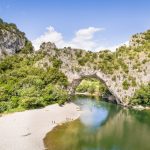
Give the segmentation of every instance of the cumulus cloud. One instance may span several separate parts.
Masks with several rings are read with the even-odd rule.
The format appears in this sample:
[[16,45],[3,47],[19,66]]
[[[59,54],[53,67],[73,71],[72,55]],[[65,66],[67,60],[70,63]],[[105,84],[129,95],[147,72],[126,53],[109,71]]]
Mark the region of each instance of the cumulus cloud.
[[100,32],[104,30],[104,28],[100,28],[90,27],[82,29],[79,30],[75,32],[74,36],[71,40],[67,41],[64,40],[63,35],[59,32],[58,32],[54,29],[55,28],[51,26],[47,28],[45,29],[47,29],[45,33],[34,40],[32,41],[33,45],[35,48],[35,50],[38,50],[41,44],[41,43],[46,42],[54,42],[58,48],[68,47],[69,46],[73,48],[77,48],[84,49],[88,50],[97,51],[104,49],[108,49],[112,50],[117,49],[115,48],[121,45],[117,45],[110,47],[104,46],[100,46],[100,42],[94,40],[94,34],[98,32]]
[[94,33],[99,32],[105,29],[101,28],[89,27],[90,28],[82,29],[78,30],[75,34],[75,36],[72,40],[65,44],[70,46],[71,46],[71,47],[84,49],[91,50],[95,49],[97,45],[96,41],[95,43],[93,36],[94,38]]
[[36,39],[32,41],[33,45],[36,51],[37,50],[38,50],[41,44],[41,43],[46,42],[50,42],[48,41],[56,43],[57,46],[59,46],[63,45],[63,39],[62,34],[56,31],[55,30],[51,25],[50,27],[46,28],[47,30],[45,33]]
[[55,28],[51,26],[49,27],[48,27],[46,32],[44,34],[32,41],[33,45],[35,48],[35,50],[38,50],[41,44],[41,43],[51,41],[49,42],[54,42],[57,46],[57,47],[61,48],[65,47],[70,46],[74,48],[78,48],[91,50],[96,48],[97,44],[93,39],[94,33],[104,30],[103,28],[99,28],[91,27],[85,29],[81,29],[76,32],[74,38],[69,41],[64,41],[62,34],[58,32],[54,29]]

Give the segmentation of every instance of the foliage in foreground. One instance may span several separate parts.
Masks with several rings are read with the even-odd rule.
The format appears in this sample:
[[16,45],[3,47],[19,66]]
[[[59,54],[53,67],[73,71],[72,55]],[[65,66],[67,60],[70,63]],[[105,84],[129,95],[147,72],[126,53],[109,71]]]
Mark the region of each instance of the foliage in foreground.
[[46,70],[38,68],[33,65],[37,60],[37,58],[41,58],[40,54],[36,54],[36,56],[32,55],[19,54],[12,56],[7,57],[2,61],[0,63],[0,112],[29,109],[37,108],[45,106],[49,104],[55,103],[57,102],[60,104],[64,103],[68,98],[68,94],[66,90],[65,89],[67,86],[68,82],[66,77],[62,72],[58,70],[58,68],[51,67]]

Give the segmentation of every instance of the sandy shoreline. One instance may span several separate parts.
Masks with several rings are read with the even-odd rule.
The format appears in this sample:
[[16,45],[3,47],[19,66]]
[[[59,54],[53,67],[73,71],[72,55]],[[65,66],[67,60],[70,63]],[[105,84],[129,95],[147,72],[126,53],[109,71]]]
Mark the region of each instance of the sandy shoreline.
[[[78,106],[73,103],[68,103],[61,107],[57,104],[50,105],[46,107],[41,109],[29,110],[22,112],[18,112],[0,117],[0,150],[43,150],[44,148],[43,139],[47,132],[51,130],[58,124],[68,121],[68,119],[73,120],[77,119],[80,115],[81,111],[78,111]],[[56,121],[53,124],[52,121]]]

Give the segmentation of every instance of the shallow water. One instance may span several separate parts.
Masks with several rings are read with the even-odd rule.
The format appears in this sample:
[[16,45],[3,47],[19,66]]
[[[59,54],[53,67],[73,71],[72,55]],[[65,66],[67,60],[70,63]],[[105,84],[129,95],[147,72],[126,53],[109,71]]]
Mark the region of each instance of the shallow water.
[[74,121],[58,126],[48,133],[44,139],[44,144],[48,150],[150,150],[150,111],[139,111],[122,108],[116,105],[87,97],[77,97],[75,101],[80,107],[84,112],[80,117],[80,118]]

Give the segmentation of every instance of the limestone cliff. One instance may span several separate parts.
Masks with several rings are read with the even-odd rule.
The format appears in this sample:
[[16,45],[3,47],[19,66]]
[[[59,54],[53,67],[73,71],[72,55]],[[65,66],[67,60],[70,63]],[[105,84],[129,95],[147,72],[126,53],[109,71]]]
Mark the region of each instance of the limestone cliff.
[[[141,45],[136,44],[137,41],[132,36],[132,41],[130,41],[131,45],[128,47],[124,46],[117,49],[117,51],[113,53],[109,51],[92,52],[78,49],[65,48],[63,49],[57,49],[53,42],[43,43],[39,52],[44,53],[44,57],[35,64],[35,66],[45,68],[54,66],[56,64],[60,64],[58,66],[63,73],[67,76],[70,83],[68,89],[71,95],[74,93],[75,89],[82,79],[86,77],[92,77],[96,78],[100,80],[107,86],[109,90],[116,98],[117,103],[120,103],[124,105],[127,105],[130,99],[134,94],[137,89],[139,89],[142,84],[147,84],[150,80],[150,43],[148,39],[144,39]],[[134,40],[134,45],[133,43]]]
[[5,22],[4,23],[2,19],[0,19],[0,57],[4,56],[5,55],[10,55],[14,54],[18,52],[23,48],[24,48],[25,44],[27,40],[27,37],[26,39],[25,34],[17,29],[16,25],[11,23],[9,24]]
[[[14,24],[8,24],[0,20],[0,57],[6,55],[10,55],[15,54],[21,50],[25,53],[22,53],[21,58],[31,59],[32,62],[28,62],[28,65],[40,68],[47,70],[51,67],[57,68],[67,76],[69,83],[68,88],[67,88],[70,94],[74,94],[76,88],[79,84],[83,78],[89,77],[89,78],[93,77],[98,79],[104,83],[107,87],[110,92],[115,96],[117,103],[127,105],[137,89],[139,89],[142,84],[147,85],[150,81],[150,30],[146,31],[146,32],[134,35],[129,42],[131,44],[127,47],[123,46],[117,49],[116,52],[107,51],[94,52],[78,49],[73,49],[69,47],[68,48],[58,49],[55,44],[50,42],[41,44],[39,51],[33,53],[32,45],[25,37],[24,33],[20,32]],[[7,62],[9,66],[2,64],[1,69],[1,73],[5,72],[5,70],[13,68],[9,61]]]

